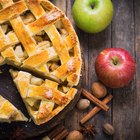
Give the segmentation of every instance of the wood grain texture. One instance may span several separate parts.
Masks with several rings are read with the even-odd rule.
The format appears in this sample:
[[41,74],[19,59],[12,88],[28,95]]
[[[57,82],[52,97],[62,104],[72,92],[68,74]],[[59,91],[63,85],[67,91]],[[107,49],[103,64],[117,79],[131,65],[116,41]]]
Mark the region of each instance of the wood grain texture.
[[140,19],[139,21],[140,17],[140,1],[134,0],[134,21],[135,25],[134,23],[135,27],[134,25],[135,29],[134,31],[135,33],[135,41],[134,39],[135,46],[135,50],[134,50],[136,54],[137,69],[136,74],[136,90],[135,88],[136,95],[136,99],[135,112],[135,116],[134,114],[136,121],[135,130],[134,134],[135,132],[135,139],[138,140],[140,139]]
[[[95,64],[95,60],[100,51],[101,51],[106,48],[111,47],[111,24],[106,30],[100,33],[91,35],[90,33],[89,38],[89,61],[90,59],[89,64],[89,82],[90,88],[89,88],[91,91],[91,86],[93,82],[98,81],[98,79],[95,73],[95,67],[94,69]],[[110,110],[107,112],[102,111],[96,115],[95,116],[92,120],[88,121],[91,123],[94,123],[95,125],[98,129],[98,135],[95,136],[95,139],[98,140],[102,140],[100,139],[104,138],[104,140],[108,140],[112,138],[107,136],[102,132],[102,127],[103,123],[107,122],[110,123],[111,123],[111,103],[109,103]],[[108,92],[111,93],[111,91],[112,90],[108,89]],[[94,106],[92,103],[92,107]]]
[[[135,111],[136,103],[136,93],[137,95],[135,88],[136,90],[136,82],[135,77],[134,79],[130,84],[130,85],[124,88],[120,89],[114,89],[113,91],[114,95],[113,110],[113,124],[115,128],[116,132],[113,138],[113,140],[127,140],[127,139],[131,140],[135,140],[136,133],[135,130],[135,126],[137,125],[136,118],[136,109]],[[114,0],[115,10],[115,14],[112,26],[112,47],[116,48],[118,47],[123,48],[129,51],[134,57],[135,59],[134,40],[134,10],[133,1],[131,0]]]

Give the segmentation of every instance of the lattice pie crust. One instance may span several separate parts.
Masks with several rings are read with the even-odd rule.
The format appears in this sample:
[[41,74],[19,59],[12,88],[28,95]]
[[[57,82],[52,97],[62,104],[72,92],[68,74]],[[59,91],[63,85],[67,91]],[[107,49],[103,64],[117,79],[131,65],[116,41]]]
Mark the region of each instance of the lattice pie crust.
[[[41,124],[48,121],[64,108],[73,98],[77,90],[72,87],[77,85],[79,81],[81,68],[81,55],[78,38],[70,22],[63,12],[47,0],[0,0],[1,7],[0,14],[0,65],[7,64],[17,67],[21,70],[36,73],[39,77],[42,76],[46,79],[51,79],[43,81],[43,85],[37,85],[35,80],[35,86],[32,82],[32,75],[26,72],[16,72],[18,76],[13,78],[25,103],[29,112],[33,119],[36,124]],[[49,99],[50,98],[40,96],[40,94],[44,94],[41,88],[45,88],[46,93],[46,87],[51,89],[53,95],[59,94],[53,98]],[[46,113],[40,113],[41,107],[48,104],[49,107],[44,109]],[[37,106],[38,110],[35,111],[31,106],[37,102],[41,106]],[[62,88],[69,91],[60,90],[58,89],[59,85],[66,85]],[[26,92],[29,91],[24,98],[22,89],[26,88]],[[29,86],[19,86],[20,82],[24,82]],[[53,111],[55,103],[60,106]],[[21,75],[25,78],[20,78]],[[31,90],[32,94],[30,95]],[[32,101],[32,105],[30,104]],[[43,114],[43,116],[40,115]]]
[[63,86],[61,86],[57,83],[53,81],[47,79],[45,80],[32,76],[30,73],[21,71],[20,72],[11,70],[10,71],[16,85],[25,104],[27,108],[29,113],[33,120],[34,120],[35,124],[39,125],[43,123],[47,122],[55,116],[62,110],[63,110],[65,106],[69,104],[69,103],[74,97],[77,91],[75,88],[70,88]]

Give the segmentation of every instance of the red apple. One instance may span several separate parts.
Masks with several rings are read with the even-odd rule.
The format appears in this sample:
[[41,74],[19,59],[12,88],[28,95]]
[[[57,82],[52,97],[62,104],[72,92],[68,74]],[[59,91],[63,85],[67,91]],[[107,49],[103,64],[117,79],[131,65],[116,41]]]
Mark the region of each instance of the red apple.
[[129,52],[121,48],[108,48],[104,50],[97,56],[95,64],[95,70],[97,75],[99,79],[100,80],[107,86],[113,88],[118,88],[123,87],[129,84],[130,81],[132,80],[135,73],[136,66],[133,58]]

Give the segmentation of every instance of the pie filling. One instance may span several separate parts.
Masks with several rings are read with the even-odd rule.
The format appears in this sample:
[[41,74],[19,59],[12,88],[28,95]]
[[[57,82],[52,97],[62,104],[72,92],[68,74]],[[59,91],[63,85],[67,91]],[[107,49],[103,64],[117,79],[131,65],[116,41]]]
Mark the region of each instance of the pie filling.
[[[33,119],[36,124],[41,124],[47,122],[60,112],[74,97],[76,93],[76,89],[71,87],[76,86],[79,81],[82,61],[78,38],[70,22],[64,14],[64,13],[47,0],[35,0],[37,1],[30,0],[26,1],[22,0],[1,0],[0,3],[0,65],[7,64],[17,67],[21,70],[28,71],[27,72],[19,71],[11,71],[12,76],[16,85],[27,108],[30,115]],[[47,80],[45,80],[32,76],[29,72],[32,72]]]

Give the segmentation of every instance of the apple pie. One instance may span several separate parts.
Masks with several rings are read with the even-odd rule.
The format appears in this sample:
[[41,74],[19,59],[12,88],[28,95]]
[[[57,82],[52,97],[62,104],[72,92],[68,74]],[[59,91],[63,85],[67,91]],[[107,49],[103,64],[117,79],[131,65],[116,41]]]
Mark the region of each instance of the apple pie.
[[16,85],[19,92],[22,98],[31,117],[34,120],[35,124],[39,125],[49,121],[51,119],[55,116],[61,111],[63,110],[65,106],[69,104],[70,102],[74,97],[77,91],[77,89],[73,88],[69,87],[71,88],[66,87],[55,82],[47,79],[45,80],[36,77],[27,72],[10,70],[10,72]]
[[[72,86],[77,86],[79,82],[82,61],[78,38],[69,20],[62,11],[47,0],[0,0],[0,61],[0,65],[8,64],[18,68],[18,69],[23,71],[11,71],[12,76],[17,87],[25,103],[27,108],[30,115],[33,119],[36,124],[41,124],[50,120],[62,110],[74,97],[77,90]],[[35,73],[38,77],[42,77],[47,80],[40,79],[33,76],[29,73]]]
[[9,122],[10,123],[12,121],[27,121],[28,120],[23,114],[20,110],[19,110],[12,104],[7,100],[0,95],[0,122]]

